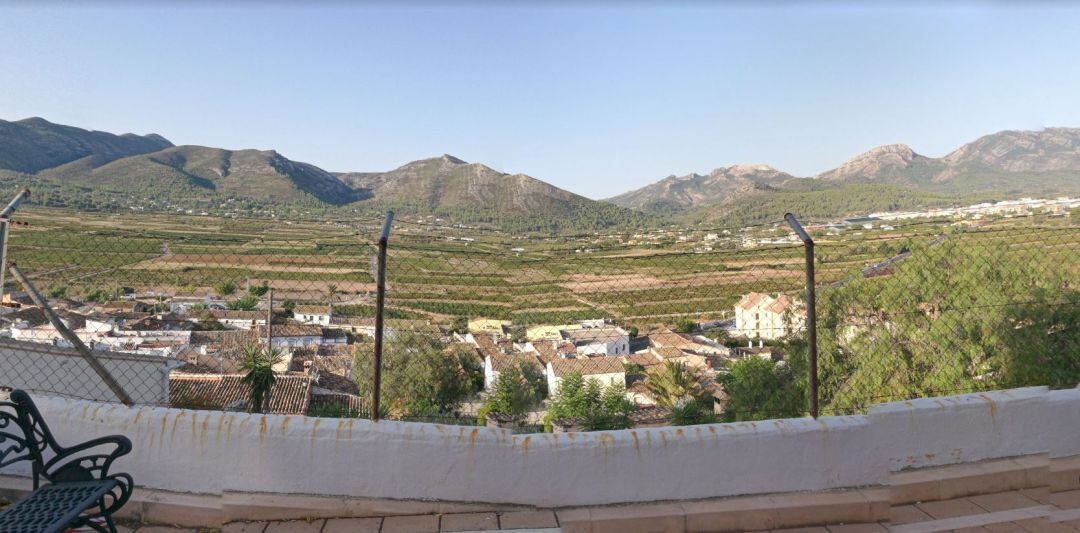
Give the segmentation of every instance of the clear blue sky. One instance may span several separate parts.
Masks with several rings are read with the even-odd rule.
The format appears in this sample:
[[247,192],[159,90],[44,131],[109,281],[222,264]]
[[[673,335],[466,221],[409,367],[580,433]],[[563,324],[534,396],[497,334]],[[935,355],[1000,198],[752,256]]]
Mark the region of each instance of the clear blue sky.
[[593,198],[610,196],[664,177],[739,163],[767,163],[800,176],[819,173],[875,145],[904,141],[921,153],[936,157],[987,132],[1080,125],[1080,9],[1049,3],[1012,7],[1001,4],[909,4],[899,9],[881,4],[691,4],[606,3],[575,7],[556,2],[527,5],[464,4],[360,5],[325,3],[305,7],[252,3],[226,9],[179,3],[155,7],[0,4],[0,118],[10,120],[39,115],[55,122],[115,132],[160,133],[178,144],[270,149],[333,171],[387,170],[411,160],[448,153],[510,172],[523,172]]

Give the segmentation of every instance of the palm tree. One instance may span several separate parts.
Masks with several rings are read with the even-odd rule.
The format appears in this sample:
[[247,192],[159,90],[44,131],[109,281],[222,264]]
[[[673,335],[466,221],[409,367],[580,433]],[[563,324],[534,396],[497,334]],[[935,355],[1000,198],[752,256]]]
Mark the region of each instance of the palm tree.
[[698,401],[703,394],[701,383],[690,369],[683,363],[670,361],[666,361],[663,367],[650,375],[645,382],[646,388],[654,397],[658,406],[667,409],[673,409],[678,405],[687,401]]
[[278,350],[270,348],[263,349],[256,345],[249,345],[244,348],[245,356],[240,368],[244,375],[240,382],[250,387],[251,412],[264,412],[270,393],[276,378],[272,368],[284,359]]

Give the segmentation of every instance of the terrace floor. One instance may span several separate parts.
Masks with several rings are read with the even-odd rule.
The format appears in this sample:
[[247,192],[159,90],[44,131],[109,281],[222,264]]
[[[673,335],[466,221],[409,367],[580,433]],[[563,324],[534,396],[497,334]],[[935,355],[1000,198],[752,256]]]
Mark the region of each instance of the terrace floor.
[[[1069,532],[1080,531],[1080,490],[1051,493],[1046,487],[1006,491],[952,499],[891,506],[890,520],[879,522],[832,525],[774,530],[803,533],[851,533],[874,532],[917,533],[944,531],[1011,533]],[[574,520],[569,524],[561,511],[524,511],[520,512],[400,516],[376,518],[321,519],[309,521],[235,522],[224,526],[221,533],[391,533],[398,532],[421,533],[504,530],[527,532],[623,532],[646,531],[650,532],[687,531],[687,524],[674,513],[660,524],[655,513],[637,523],[621,521],[617,524]],[[159,533],[194,533],[202,531],[217,531],[165,527],[124,525],[120,532]]]

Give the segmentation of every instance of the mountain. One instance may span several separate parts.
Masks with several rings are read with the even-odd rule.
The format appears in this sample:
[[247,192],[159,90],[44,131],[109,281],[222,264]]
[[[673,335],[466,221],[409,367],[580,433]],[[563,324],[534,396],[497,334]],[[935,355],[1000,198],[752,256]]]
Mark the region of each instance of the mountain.
[[241,198],[264,202],[288,202],[316,200],[335,205],[347,203],[355,199],[353,190],[333,175],[313,165],[289,160],[275,151],[243,150],[230,150],[197,146],[174,146],[159,151],[122,158],[94,168],[74,167],[67,165],[40,172],[40,177],[88,187],[100,187],[121,191],[131,191],[143,188],[181,192],[186,191],[193,195]]
[[[1036,196],[1080,193],[1080,128],[1048,128],[1040,131],[1004,131],[984,136],[940,158],[921,155],[905,144],[893,144],[876,147],[810,179],[793,177],[763,165],[747,167],[737,166],[718,169],[706,176],[696,174],[680,177],[671,176],[647,186],[606,200],[612,203],[653,213],[666,213],[684,221],[728,219],[734,224],[761,221],[799,206],[800,211],[822,217],[832,217],[874,210],[903,209],[955,203],[971,199],[985,199],[1026,195]],[[768,171],[738,172],[732,170],[746,168]]]
[[873,210],[904,209],[988,199],[1080,193],[1080,129],[1050,128],[1038,131],[1004,131],[981,137],[940,158],[924,156],[903,143],[877,147],[813,178],[799,178],[765,165],[737,165],[718,168],[706,174],[672,175],[650,185],[603,201],[591,200],[523,174],[510,174],[448,155],[415,161],[390,171],[330,173],[314,165],[292,160],[273,150],[235,150],[191,145],[177,146],[159,135],[115,134],[56,124],[39,117],[0,123],[0,194],[7,195],[16,187],[32,187],[34,202],[79,209],[100,210],[137,209],[229,213],[374,214],[391,208],[402,213],[445,217],[455,222],[496,224],[510,230],[537,231],[641,226],[655,222],[723,221],[730,225],[777,219],[788,209],[823,219]]
[[767,165],[735,165],[716,169],[706,175],[695,173],[683,176],[669,176],[648,186],[605,200],[616,205],[654,212],[669,212],[690,209],[699,206],[731,201],[738,197],[770,190],[793,177],[789,174],[777,170]]
[[904,145],[891,145],[876,148],[852,159],[835,169],[819,174],[818,179],[864,183],[887,183],[935,193],[953,194],[990,193],[1039,195],[1075,192],[1080,188],[1080,128],[1048,128],[1040,131],[1003,131],[984,136],[957,149],[941,158],[931,158],[919,155]]
[[340,173],[335,175],[353,188],[357,197],[366,198],[355,205],[371,208],[391,208],[401,212],[445,215],[460,221],[495,222],[531,229],[550,229],[554,227],[603,227],[642,220],[643,216],[633,211],[583,197],[523,174],[510,174],[498,171],[479,163],[470,163],[450,155],[414,161],[386,173]]
[[903,176],[910,173],[915,169],[937,166],[935,160],[916,153],[908,146],[904,144],[892,144],[877,147],[844,162],[841,166],[818,175],[817,179],[830,180],[852,180],[890,182],[896,177]]
[[143,136],[131,134],[116,135],[111,133],[85,130],[80,128],[56,124],[41,118],[35,117],[12,122],[0,120],[0,169],[23,173],[32,173],[82,160],[91,166],[98,166],[127,156],[149,153],[173,146],[167,139],[155,134]]
[[38,117],[14,122],[0,121],[0,189],[28,186],[33,190],[32,201],[55,206],[94,210],[141,209],[243,213],[276,211],[376,213],[391,208],[403,213],[446,216],[457,222],[495,223],[504,227],[523,230],[555,231],[568,228],[591,229],[624,224],[638,224],[648,217],[638,212],[582,197],[523,174],[507,174],[478,163],[469,163],[449,155],[411,162],[389,172],[365,172],[331,173],[311,164],[291,160],[273,150],[236,150],[190,145],[176,146],[159,135],[119,135],[54,124]]

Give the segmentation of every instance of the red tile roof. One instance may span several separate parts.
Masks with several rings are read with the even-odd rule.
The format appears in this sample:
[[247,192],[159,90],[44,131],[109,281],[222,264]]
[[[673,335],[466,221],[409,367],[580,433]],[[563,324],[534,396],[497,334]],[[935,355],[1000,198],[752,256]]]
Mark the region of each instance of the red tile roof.
[[604,357],[566,359],[562,359],[551,362],[552,369],[556,377],[563,377],[575,373],[579,373],[583,375],[590,375],[620,373],[626,372],[621,358],[602,356]]
[[[250,388],[241,382],[243,374],[190,374],[173,371],[169,377],[169,402],[171,407],[212,410],[250,410]],[[269,412],[275,414],[305,414],[309,408],[313,376],[289,373],[277,375],[269,396]]]

